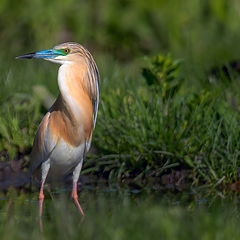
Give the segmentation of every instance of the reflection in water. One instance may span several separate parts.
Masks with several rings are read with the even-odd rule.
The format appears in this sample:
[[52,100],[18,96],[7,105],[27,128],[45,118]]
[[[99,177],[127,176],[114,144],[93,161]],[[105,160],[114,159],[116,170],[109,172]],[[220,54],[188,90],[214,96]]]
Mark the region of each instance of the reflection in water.
[[[191,228],[184,231],[187,233],[193,229],[192,224],[196,226],[201,225],[214,227],[214,223],[218,218],[218,224],[221,219],[222,213],[226,217],[238,215],[238,196],[229,195],[224,198],[215,191],[211,191],[207,188],[201,189],[189,189],[189,191],[181,192],[176,190],[156,191],[152,191],[149,189],[136,189],[121,185],[101,185],[97,186],[83,186],[79,195],[79,199],[86,215],[85,219],[81,217],[73,203],[69,199],[71,192],[68,187],[55,189],[52,191],[46,191],[46,200],[44,206],[43,215],[41,219],[38,218],[38,202],[34,193],[18,193],[13,190],[9,191],[6,195],[0,194],[0,226],[6,226],[0,229],[0,235],[6,229],[11,228],[22,234],[25,232],[29,235],[39,234],[39,228],[43,235],[47,234],[52,237],[43,239],[55,239],[53,236],[59,239],[78,239],[77,236],[86,236],[82,239],[89,239],[89,236],[93,236],[92,240],[98,233],[109,236],[119,232],[118,240],[123,238],[119,234],[130,229],[135,233],[143,231],[151,235],[150,229],[157,231],[162,227],[163,231],[178,231],[178,225],[180,230],[176,234],[176,236],[184,232],[183,228]],[[133,239],[139,239],[144,233]],[[8,234],[12,234],[11,229]]]

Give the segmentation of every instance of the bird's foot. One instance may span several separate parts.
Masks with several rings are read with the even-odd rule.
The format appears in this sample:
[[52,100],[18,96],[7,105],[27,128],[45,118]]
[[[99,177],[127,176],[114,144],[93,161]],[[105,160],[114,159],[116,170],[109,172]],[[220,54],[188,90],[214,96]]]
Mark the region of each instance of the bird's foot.
[[85,215],[78,200],[78,196],[76,192],[73,192],[72,194],[72,198],[75,204],[79,211],[82,215],[84,218]]

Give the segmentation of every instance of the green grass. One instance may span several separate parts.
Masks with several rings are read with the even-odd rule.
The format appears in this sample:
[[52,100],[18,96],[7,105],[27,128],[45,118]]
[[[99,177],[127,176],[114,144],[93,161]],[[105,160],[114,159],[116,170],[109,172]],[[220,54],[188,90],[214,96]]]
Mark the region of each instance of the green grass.
[[[173,61],[170,56],[154,58],[144,69],[145,82],[139,75],[141,81],[137,82],[135,78],[127,80],[124,87],[110,88],[104,90],[101,96],[101,104],[97,126],[95,133],[94,144],[100,151],[106,155],[102,160],[93,163],[99,165],[100,171],[108,172],[111,179],[127,177],[140,178],[151,176],[160,176],[171,169],[188,169],[191,174],[192,182],[197,184],[202,183],[214,184],[224,177],[225,182],[237,181],[239,177],[238,171],[239,159],[239,134],[236,130],[240,122],[238,111],[239,99],[239,94],[235,89],[238,83],[238,77],[233,77],[231,81],[226,80],[226,77],[218,78],[217,82],[209,83],[207,73],[202,80],[193,75],[191,81],[185,77],[179,69],[179,62]],[[202,81],[202,86],[190,84],[198,81]],[[100,167],[106,163],[106,168]]]
[[[0,66],[0,161],[24,160],[23,171],[28,167],[29,155],[36,130],[47,109],[52,96],[56,98],[58,93],[57,80],[57,66],[43,61],[25,61],[15,60],[16,56],[37,50],[48,49],[61,42],[76,41],[88,48],[96,60],[101,77],[99,114],[93,137],[92,150],[85,161],[82,173],[98,181],[103,178],[114,186],[118,183],[124,182],[141,188],[141,194],[131,194],[131,189],[114,188],[112,192],[102,186],[96,191],[84,190],[80,195],[80,201],[87,216],[79,227],[80,217],[69,198],[69,194],[46,194],[43,219],[44,233],[40,234],[38,224],[38,208],[37,195],[18,193],[10,190],[6,195],[0,194],[0,238],[4,240],[19,239],[155,239],[204,239],[240,239],[238,204],[239,199],[229,193],[229,189],[237,190],[239,184],[240,146],[240,110],[239,73],[230,69],[230,80],[221,72],[214,78],[210,78],[210,73],[213,67],[220,69],[224,64],[228,65],[233,60],[239,59],[240,47],[240,33],[239,29],[240,11],[238,0],[167,0],[150,1],[107,0],[81,1],[77,0],[27,1],[10,1],[2,0],[0,4],[0,33],[1,39]],[[190,185],[198,186],[203,184],[226,191],[205,196],[211,190],[207,189],[205,194],[182,194],[172,193],[165,189],[176,187],[180,189]],[[0,178],[4,180],[7,171],[0,170]],[[150,189],[164,189],[164,192],[152,193]]]
[[[183,70],[184,62],[173,59],[170,55],[164,56],[160,55],[142,63],[143,69],[137,64],[133,66],[135,73],[125,75],[129,68],[121,68],[116,64],[109,68],[101,69],[102,75],[102,81],[98,119],[93,139],[94,154],[90,154],[86,163],[83,173],[98,174],[112,180],[132,179],[137,182],[150,177],[159,177],[173,169],[189,171],[188,178],[192,184],[217,184],[222,178],[224,183],[236,182],[239,178],[238,168],[239,164],[239,134],[237,130],[240,122],[239,109],[240,96],[237,90],[238,80],[238,75],[232,74],[232,79],[228,80],[223,75],[212,82],[209,82],[207,73],[202,80],[198,75],[192,75],[191,79],[187,78]],[[4,153],[1,160],[18,158],[29,153],[38,124],[46,111],[42,100],[36,92],[36,85],[49,86],[49,90],[56,96],[57,94],[56,67],[51,64],[22,61],[16,64],[12,73],[2,77],[2,86],[0,123],[0,150]]]
[[137,195],[131,194],[127,191],[119,189],[117,193],[111,192],[105,193],[101,190],[96,192],[84,190],[80,195],[80,201],[87,217],[81,222],[81,218],[75,207],[66,194],[62,194],[59,196],[53,196],[53,199],[46,199],[44,206],[43,225],[43,233],[41,234],[39,230],[38,219],[38,203],[33,201],[36,197],[28,195],[15,196],[13,192],[8,194],[8,200],[0,200],[0,232],[2,240],[21,239],[80,239],[113,239],[166,239],[177,240],[200,239],[204,240],[221,239],[239,239],[240,235],[239,224],[239,217],[237,203],[238,199],[235,197],[226,196],[225,201],[216,195],[210,198],[206,202],[206,196],[202,195],[188,194],[179,196],[175,194],[163,195],[152,195],[141,193]]
[[[93,150],[84,166],[83,173],[102,176],[112,181],[122,181],[130,178],[142,186],[153,176],[159,184],[162,175],[184,170],[188,172],[186,176],[190,184],[210,184],[214,186],[224,183],[231,183],[239,180],[239,126],[240,122],[239,113],[240,96],[239,91],[239,75],[232,71],[230,81],[222,73],[210,81],[209,74],[213,66],[219,67],[223,64],[238,58],[239,54],[239,9],[236,1],[220,0],[202,1],[198,0],[178,1],[132,1],[101,1],[101,9],[99,0],[83,4],[72,0],[67,2],[51,1],[45,10],[42,1],[27,4],[17,3],[10,9],[8,1],[3,1],[0,5],[1,18],[8,19],[7,23],[0,26],[0,31],[4,47],[0,55],[1,72],[0,79],[0,160],[10,160],[24,158],[26,165],[34,136],[39,123],[46,112],[46,98],[39,96],[39,90],[36,86],[44,86],[55,98],[58,94],[56,65],[40,61],[18,61],[13,58],[28,51],[48,48],[56,43],[69,40],[79,41],[90,49],[96,59],[101,75],[101,88],[99,112],[96,128],[93,137]],[[156,57],[143,59],[144,55]],[[33,5],[40,11],[32,11]],[[11,48],[6,47],[11,42]],[[5,14],[12,17],[5,18]],[[121,16],[121,22],[117,17]]]

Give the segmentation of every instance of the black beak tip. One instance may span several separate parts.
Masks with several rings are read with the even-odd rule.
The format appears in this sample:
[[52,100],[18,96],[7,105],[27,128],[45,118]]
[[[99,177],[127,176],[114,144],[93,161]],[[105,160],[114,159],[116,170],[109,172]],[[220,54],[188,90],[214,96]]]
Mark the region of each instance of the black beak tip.
[[36,53],[31,53],[21,56],[16,57],[16,59],[30,59],[34,58],[35,54]]

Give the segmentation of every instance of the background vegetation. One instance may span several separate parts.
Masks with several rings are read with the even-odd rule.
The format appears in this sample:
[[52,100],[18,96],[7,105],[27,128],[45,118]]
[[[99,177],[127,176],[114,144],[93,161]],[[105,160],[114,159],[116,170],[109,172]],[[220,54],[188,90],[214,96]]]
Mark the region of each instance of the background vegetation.
[[[239,76],[237,72],[240,47],[238,43],[240,39],[239,23],[240,17],[240,6],[237,0],[168,0],[131,1],[125,0],[101,0],[84,1],[70,0],[64,1],[54,0],[50,1],[38,0],[30,1],[2,0],[0,4],[0,35],[2,48],[0,55],[1,71],[0,108],[0,142],[1,160],[25,159],[26,167],[36,129],[48,106],[46,89],[55,97],[59,94],[56,82],[57,66],[39,61],[17,61],[13,57],[32,51],[50,48],[59,43],[67,41],[76,41],[88,48],[95,57],[101,73],[101,97],[99,115],[94,135],[92,152],[88,158],[83,173],[94,173],[112,180],[118,179],[124,181],[130,178],[143,184],[155,177],[155,181],[161,183],[163,174],[186,170],[189,174],[180,177],[194,184],[204,183],[215,184],[236,182],[239,178],[239,107],[240,95],[238,90]],[[227,76],[222,69],[223,64],[228,71]]]
[[[21,185],[24,180],[22,172],[26,170],[34,136],[39,123],[58,93],[57,78],[58,66],[44,61],[15,60],[15,57],[30,52],[51,48],[57,44],[68,41],[78,42],[88,48],[93,55],[99,68],[101,77],[101,88],[99,112],[91,150],[84,165],[82,174],[89,177],[81,177],[80,181],[85,187],[80,196],[80,201],[86,215],[85,221],[78,225],[80,218],[69,198],[68,187],[54,191],[45,190],[46,197],[43,213],[43,233],[39,235],[37,194],[18,192],[11,190],[0,193],[0,233],[1,239],[104,239],[239,239],[239,198],[229,191],[239,192],[240,140],[239,128],[240,124],[240,93],[239,89],[240,57],[240,5],[239,0],[75,0],[0,0],[0,7],[0,106],[0,190],[6,189],[14,178],[16,185]],[[203,188],[200,196],[195,187],[203,184],[215,189],[211,195],[210,188]],[[99,184],[102,179],[107,180],[109,185],[94,186],[93,179]],[[177,194],[180,189],[188,188],[191,184],[190,192]]]

